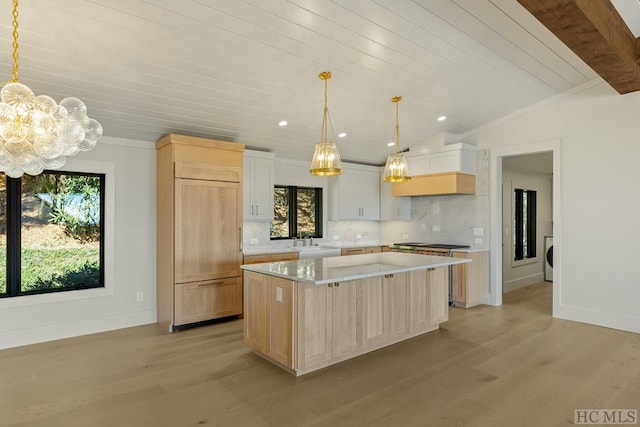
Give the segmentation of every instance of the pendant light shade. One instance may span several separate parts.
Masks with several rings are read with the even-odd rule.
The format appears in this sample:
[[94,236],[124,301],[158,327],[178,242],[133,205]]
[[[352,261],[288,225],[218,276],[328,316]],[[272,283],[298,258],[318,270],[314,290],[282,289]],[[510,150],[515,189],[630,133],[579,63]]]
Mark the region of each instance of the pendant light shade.
[[93,148],[102,135],[103,129],[99,122],[88,117],[86,105],[77,98],[65,98],[59,103],[47,95],[35,95],[31,89],[18,81],[18,0],[13,0],[13,67],[12,80],[4,85],[0,90],[0,171],[13,178],[19,178],[25,173],[38,176],[45,169],[57,169],[64,165],[67,157]]
[[320,142],[316,144],[310,168],[310,174],[321,176],[336,176],[342,173],[341,159],[335,143],[329,142],[327,138],[327,128],[330,122],[327,104],[327,82],[331,77],[331,73],[326,71],[319,74],[319,78],[324,81],[324,107]]
[[406,159],[403,154],[399,150],[399,135],[398,112],[398,103],[402,100],[402,96],[397,96],[391,99],[391,101],[396,104],[396,121],[394,133],[394,137],[395,153],[391,155],[387,158],[383,175],[383,180],[386,182],[406,182],[411,180],[411,178],[408,174],[408,168]]

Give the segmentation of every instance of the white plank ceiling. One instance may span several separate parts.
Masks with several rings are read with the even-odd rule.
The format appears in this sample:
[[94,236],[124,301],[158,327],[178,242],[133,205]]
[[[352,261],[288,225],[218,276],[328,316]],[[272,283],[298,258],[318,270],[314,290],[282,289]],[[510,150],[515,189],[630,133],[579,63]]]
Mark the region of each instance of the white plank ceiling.
[[[104,135],[151,142],[170,132],[242,142],[249,147],[271,150],[281,157],[308,160],[320,135],[323,101],[323,83],[317,75],[326,69],[334,73],[329,83],[329,109],[335,133],[346,131],[347,137],[336,139],[343,159],[381,165],[390,150],[385,143],[392,140],[395,112],[391,97],[401,94],[400,118],[401,148],[419,145],[440,132],[463,133],[597,77],[595,73],[514,0],[63,0],[23,0],[20,6],[20,80],[39,94],[48,94],[58,101],[67,96],[77,96],[87,104],[90,116],[103,123]],[[0,72],[11,78],[11,0],[0,0]],[[280,119],[290,122],[286,128],[277,127]],[[442,113],[449,118],[442,123],[435,120]]]

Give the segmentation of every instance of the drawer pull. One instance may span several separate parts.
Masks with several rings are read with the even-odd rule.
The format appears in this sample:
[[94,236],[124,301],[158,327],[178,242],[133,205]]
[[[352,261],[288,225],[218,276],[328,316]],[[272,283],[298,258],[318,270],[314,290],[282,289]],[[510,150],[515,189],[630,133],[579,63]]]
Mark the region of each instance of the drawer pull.
[[223,282],[214,282],[212,283],[204,283],[198,284],[198,287],[211,286],[217,285],[221,285],[225,283]]

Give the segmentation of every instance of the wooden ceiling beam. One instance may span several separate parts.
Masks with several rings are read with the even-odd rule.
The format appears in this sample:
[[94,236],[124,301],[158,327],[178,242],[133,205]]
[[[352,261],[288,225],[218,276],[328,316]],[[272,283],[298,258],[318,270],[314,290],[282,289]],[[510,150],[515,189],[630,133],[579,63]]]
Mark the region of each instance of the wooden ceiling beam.
[[633,35],[613,5],[609,0],[517,0],[522,5],[617,91],[622,94],[640,90],[640,66],[638,62],[638,48],[640,44]]

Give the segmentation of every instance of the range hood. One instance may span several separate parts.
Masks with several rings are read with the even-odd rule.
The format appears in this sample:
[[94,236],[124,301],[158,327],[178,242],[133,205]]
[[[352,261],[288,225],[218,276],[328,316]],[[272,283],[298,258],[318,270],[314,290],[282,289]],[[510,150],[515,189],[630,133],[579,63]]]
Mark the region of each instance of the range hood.
[[450,172],[446,173],[429,174],[412,176],[412,181],[396,183],[392,183],[391,192],[392,196],[433,196],[438,195],[475,194],[475,183],[476,179],[475,175],[459,173],[460,172]]

